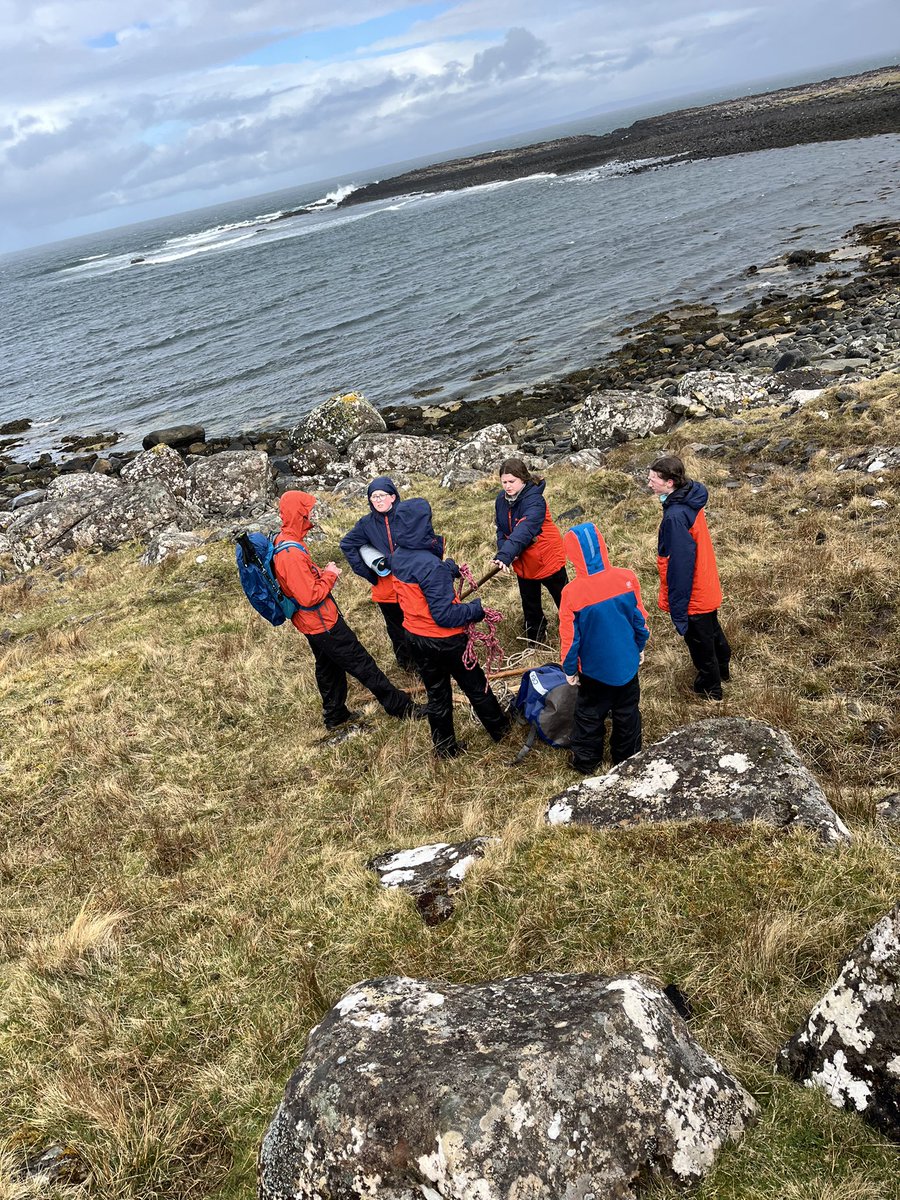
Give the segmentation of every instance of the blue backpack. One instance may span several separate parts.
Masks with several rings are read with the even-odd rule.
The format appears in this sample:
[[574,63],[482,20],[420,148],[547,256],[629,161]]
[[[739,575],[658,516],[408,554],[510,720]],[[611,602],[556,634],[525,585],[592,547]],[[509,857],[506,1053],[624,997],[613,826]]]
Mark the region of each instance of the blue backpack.
[[241,586],[251,605],[256,611],[274,626],[280,625],[293,616],[301,607],[295,600],[284,593],[275,577],[273,565],[274,556],[282,550],[292,547],[308,552],[302,544],[297,542],[284,542],[276,546],[268,537],[261,533],[244,533],[237,539],[236,558]]
[[531,750],[537,736],[554,748],[568,748],[571,737],[577,689],[568,683],[565,672],[559,664],[547,664],[529,671],[524,675],[514,703],[514,710],[519,721],[530,726],[527,740],[514,761],[521,762]]

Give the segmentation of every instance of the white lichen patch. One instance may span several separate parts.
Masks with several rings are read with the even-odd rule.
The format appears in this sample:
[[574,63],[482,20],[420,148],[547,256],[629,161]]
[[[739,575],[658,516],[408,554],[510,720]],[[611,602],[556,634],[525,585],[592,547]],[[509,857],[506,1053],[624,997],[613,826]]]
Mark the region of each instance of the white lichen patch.
[[452,849],[448,843],[435,843],[400,851],[385,858],[381,866],[381,870],[391,871],[406,870],[428,863],[432,862],[444,853]]
[[560,1111],[556,1111],[547,1129],[547,1136],[549,1140],[554,1141],[559,1137],[561,1130],[561,1121],[562,1119]]
[[900,967],[900,942],[897,918],[894,913],[890,913],[879,921],[873,928],[869,936],[871,943],[871,960],[873,964],[882,965],[889,963],[893,963]]
[[672,764],[663,759],[654,759],[648,763],[641,778],[635,780],[628,785],[627,792],[634,800],[650,800],[669,793],[677,783],[679,778],[679,773]]
[[826,1023],[819,1036],[824,1044],[834,1035],[845,1045],[861,1052],[867,1051],[874,1039],[874,1033],[863,1024],[871,997],[863,998],[863,993],[847,986],[842,977],[831,991],[824,996],[813,1013],[813,1018],[818,1018]]
[[559,825],[571,823],[573,811],[572,804],[561,800],[549,807],[546,817],[547,823],[553,825]]
[[622,1003],[625,1013],[642,1036],[644,1046],[650,1050],[656,1049],[659,1042],[653,1019],[655,1004],[654,998],[634,979],[622,979],[614,981],[608,985],[608,990],[621,992],[623,998]]
[[718,761],[719,768],[731,770],[738,774],[742,774],[750,770],[753,765],[747,755],[740,753],[732,753],[721,756]]
[[390,888],[400,887],[404,884],[414,881],[416,876],[414,870],[404,869],[386,871],[380,875],[380,882],[383,887]]
[[887,1062],[886,1069],[888,1073],[900,1077],[900,1056],[897,1056]]
[[822,1065],[821,1069],[812,1073],[805,1086],[819,1086],[825,1090],[832,1104],[838,1107],[844,1107],[849,1100],[859,1112],[865,1111],[871,1096],[871,1090],[868,1084],[851,1074],[847,1067],[847,1059],[843,1050],[838,1050],[831,1059],[827,1059]]

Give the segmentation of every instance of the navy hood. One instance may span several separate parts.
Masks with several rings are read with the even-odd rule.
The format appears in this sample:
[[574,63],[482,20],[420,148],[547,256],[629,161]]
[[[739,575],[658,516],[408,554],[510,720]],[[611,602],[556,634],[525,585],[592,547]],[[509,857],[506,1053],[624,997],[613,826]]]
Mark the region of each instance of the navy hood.
[[688,480],[684,485],[671,493],[665,503],[664,508],[672,503],[682,504],[689,508],[696,513],[706,506],[708,499],[708,489],[702,484],[696,481]]
[[586,522],[573,527],[565,534],[563,539],[568,559],[573,565],[578,576],[598,574],[609,567],[608,551],[604,539],[595,523]]
[[396,509],[396,513],[392,521],[392,532],[396,548],[430,552],[439,558],[443,558],[444,546],[444,538],[435,534],[432,525],[432,512],[430,504],[422,498],[414,498],[402,502]]
[[385,476],[381,476],[373,479],[369,484],[367,488],[367,496],[369,500],[369,505],[373,512],[376,511],[371,504],[371,497],[374,491],[383,491],[394,495],[396,505],[396,498],[399,498],[399,493],[397,487],[389,477]]

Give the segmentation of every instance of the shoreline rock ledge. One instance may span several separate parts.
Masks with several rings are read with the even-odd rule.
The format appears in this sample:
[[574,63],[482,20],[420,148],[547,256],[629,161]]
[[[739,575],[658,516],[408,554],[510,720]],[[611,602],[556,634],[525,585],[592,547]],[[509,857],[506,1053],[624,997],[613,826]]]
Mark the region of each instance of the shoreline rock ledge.
[[310,1034],[306,1051],[261,1142],[258,1200],[371,1197],[387,1200],[539,1200],[550,1195],[580,1200],[630,1200],[653,1178],[694,1184],[706,1174],[725,1142],[738,1139],[757,1110],[752,1097],[696,1041],[663,992],[637,976],[606,978],[585,974],[534,974],[463,987],[392,976],[358,983],[345,994]]

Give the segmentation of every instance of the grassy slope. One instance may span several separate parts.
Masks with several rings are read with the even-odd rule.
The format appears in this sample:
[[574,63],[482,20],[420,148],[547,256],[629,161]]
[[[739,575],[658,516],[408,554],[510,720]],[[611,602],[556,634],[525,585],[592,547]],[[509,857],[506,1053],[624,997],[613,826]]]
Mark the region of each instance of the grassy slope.
[[[898,787],[895,747],[900,671],[898,473],[876,485],[891,509],[872,510],[862,474],[836,473],[823,452],[806,471],[779,469],[758,492],[723,489],[730,459],[691,459],[688,465],[713,491],[709,515],[727,596],[722,618],[735,649],[734,678],[720,712],[757,717],[787,730],[857,837],[852,846],[824,854],[808,839],[759,827],[663,826],[604,832],[550,830],[541,822],[545,799],[573,781],[561,753],[539,752],[515,770],[474,725],[466,734],[472,753],[452,765],[432,762],[425,725],[399,726],[374,709],[368,734],[323,747],[310,654],[293,629],[271,630],[244,604],[227,545],[153,569],[139,567],[137,549],[74,563],[61,581],[44,572],[0,587],[0,621],[18,636],[0,651],[2,980],[0,1020],[0,1128],[11,1163],[25,1149],[61,1142],[90,1169],[86,1193],[109,1200],[250,1196],[256,1145],[313,1024],[353,981],[389,972],[470,982],[528,970],[640,971],[680,985],[695,1005],[695,1032],[748,1086],[762,1105],[761,1120],[740,1145],[726,1153],[698,1194],[703,1200],[882,1200],[896,1193],[896,1149],[855,1118],[830,1108],[822,1096],[772,1076],[772,1056],[834,976],[845,953],[898,896],[898,834],[875,821],[875,800]],[[549,472],[548,495],[554,513],[578,504],[605,529],[613,561],[637,568],[653,615],[656,506],[639,488],[636,474],[665,443],[654,439],[618,449],[604,473]],[[363,864],[374,851],[488,832],[503,841],[470,876],[454,920],[428,930],[405,897],[379,891]],[[899,444],[898,377],[862,388],[873,406],[859,417],[828,401],[829,417],[750,412],[738,426],[721,419],[682,427],[667,446],[767,435],[835,448]],[[646,743],[713,710],[691,696],[688,658],[666,619],[657,614],[643,678]],[[479,567],[489,558],[494,483],[449,494],[423,483],[455,557]],[[347,573],[339,586],[345,613],[383,663],[388,643],[362,584]],[[489,598],[509,614],[503,637],[515,654],[517,599],[510,581],[497,581]],[[337,556],[337,538],[357,514],[357,506],[336,509],[316,556]],[[38,1195],[0,1168],[0,1198]]]

